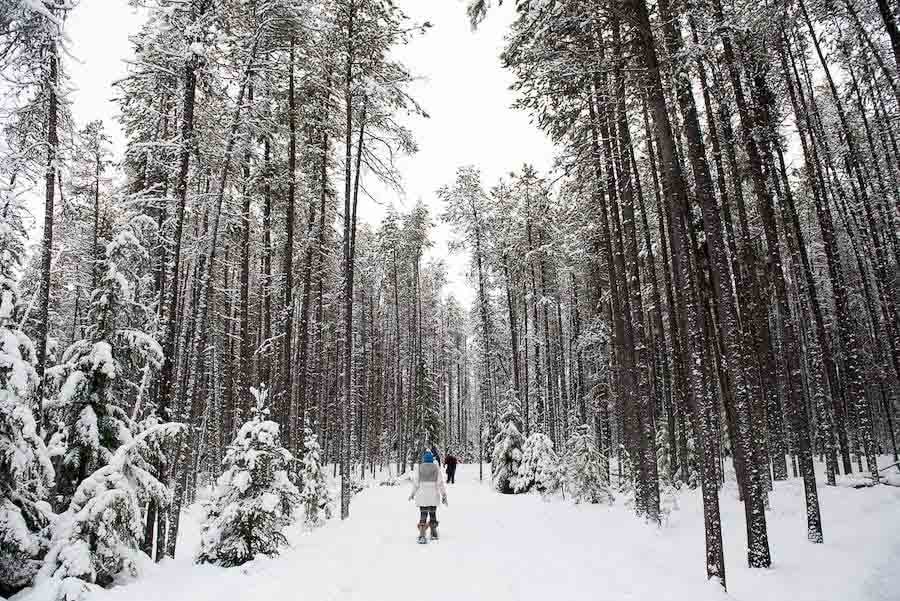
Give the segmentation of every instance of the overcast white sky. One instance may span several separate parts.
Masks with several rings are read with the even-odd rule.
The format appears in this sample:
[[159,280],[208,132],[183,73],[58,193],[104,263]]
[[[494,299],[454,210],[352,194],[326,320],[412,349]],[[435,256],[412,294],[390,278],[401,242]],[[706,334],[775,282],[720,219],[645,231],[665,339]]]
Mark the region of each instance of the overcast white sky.
[[[482,168],[484,185],[491,186],[502,176],[528,162],[545,171],[552,163],[552,146],[548,139],[529,123],[528,115],[509,109],[515,97],[508,89],[513,78],[501,68],[499,58],[504,36],[514,15],[511,1],[496,9],[476,32],[471,31],[465,13],[466,0],[399,0],[400,5],[414,22],[430,21],[434,26],[398,54],[414,74],[424,78],[413,86],[413,94],[431,117],[410,123],[421,151],[400,161],[406,189],[402,197],[380,191],[370,183],[379,203],[361,199],[360,211],[363,219],[376,224],[388,204],[395,203],[401,211],[409,208],[420,198],[431,207],[436,220],[441,210],[434,190],[452,181],[457,167],[471,163]],[[92,119],[104,119],[120,147],[122,138],[113,119],[117,111],[112,83],[126,73],[123,60],[131,57],[128,36],[139,28],[142,19],[122,0],[83,0],[70,17],[68,29],[78,64],[72,64],[74,114],[80,125]],[[473,291],[464,283],[468,260],[462,256],[447,256],[448,229],[441,224],[434,233],[435,245],[431,255],[447,257],[452,293],[461,301],[469,305]]]

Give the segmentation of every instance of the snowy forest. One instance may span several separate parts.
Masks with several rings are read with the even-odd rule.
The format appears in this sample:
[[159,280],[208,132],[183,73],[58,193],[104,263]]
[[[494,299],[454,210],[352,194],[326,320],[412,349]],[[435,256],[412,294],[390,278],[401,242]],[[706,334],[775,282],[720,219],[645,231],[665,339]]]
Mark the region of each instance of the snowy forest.
[[[376,545],[348,565],[415,566],[420,550],[444,563],[475,550],[489,531],[505,561],[470,572],[481,579],[515,578],[498,572],[541,554],[579,554],[570,574],[532,576],[542,584],[533,591],[496,585],[480,590],[449,585],[429,599],[574,598],[613,584],[584,580],[599,568],[582,556],[634,545],[636,599],[892,599],[900,595],[900,5],[895,0],[0,0],[0,597],[19,600],[206,598],[216,578],[268,578],[228,567],[287,561],[279,574],[303,573],[266,598],[419,599],[428,578],[314,589],[344,570],[316,562],[357,545]],[[409,158],[419,151],[418,123],[442,118],[416,96],[418,73],[402,51],[443,25],[408,16],[405,5],[443,4],[476,37],[482,26],[505,17],[500,56],[482,56],[512,81],[507,111],[517,111],[552,144],[552,165],[536,166],[512,144],[490,176],[474,161],[444,166],[453,176],[430,182],[430,197],[402,202]],[[127,74],[111,86],[119,114],[83,123],[72,106],[82,84],[70,75],[84,41],[69,32],[69,20],[86,4],[127,4],[140,17],[139,29],[128,31]],[[416,506],[401,507],[426,450],[460,461],[460,485],[452,484],[437,549],[403,549],[413,543]],[[382,559],[374,535],[351,536],[351,523],[375,520],[398,537]],[[488,521],[516,511],[509,537]],[[859,574],[859,583],[830,580],[829,569]]]

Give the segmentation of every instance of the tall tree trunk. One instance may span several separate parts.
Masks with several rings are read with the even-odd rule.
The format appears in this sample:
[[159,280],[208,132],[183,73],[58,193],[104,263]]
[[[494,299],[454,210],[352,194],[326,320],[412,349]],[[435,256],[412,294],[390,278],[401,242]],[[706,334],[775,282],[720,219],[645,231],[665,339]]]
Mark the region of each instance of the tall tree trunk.
[[58,104],[57,90],[59,81],[58,68],[58,47],[55,39],[48,43],[48,65],[43,84],[47,97],[46,147],[44,224],[41,253],[41,279],[38,303],[36,353],[36,367],[38,382],[36,393],[37,405],[36,416],[39,435],[45,432],[44,399],[48,349],[50,288],[51,284],[51,257],[53,241],[55,186],[59,146],[58,131]]
[[[828,189],[826,177],[816,145],[817,141],[822,141],[826,162],[830,162],[830,152],[824,138],[817,135],[813,114],[817,111],[815,98],[810,96],[809,105],[806,100],[801,79],[790,46],[789,40],[785,37],[786,52],[790,58],[793,73],[797,84],[797,94],[810,140],[810,152],[818,179],[821,194],[814,197],[816,211],[826,256],[826,262],[834,298],[836,314],[838,345],[841,356],[854,344],[852,339],[853,333],[849,311],[849,301],[843,273],[843,264],[841,258],[829,202],[826,196]],[[833,404],[836,432],[844,474],[850,474],[852,470],[843,396],[839,387],[838,393],[833,395]],[[846,365],[842,378],[849,392],[848,378],[851,372],[856,373],[855,360],[852,356],[849,372]],[[839,381],[836,365],[829,368],[829,374],[834,376],[835,384]],[[843,189],[838,185],[835,190],[839,194],[843,194]],[[851,244],[855,244],[849,231],[851,238]]]
[[[684,320],[679,326],[680,331],[687,332],[688,316],[693,324],[697,324],[698,306],[685,299],[684,280],[684,246],[683,219],[687,209],[687,191],[683,172],[676,152],[675,141],[666,105],[656,47],[652,32],[646,0],[631,0],[637,37],[636,45],[647,72],[647,84],[646,89],[656,128],[663,168],[664,182],[663,188],[671,197],[669,202],[671,235],[673,286],[676,291],[676,302],[680,319]],[[701,456],[701,479],[706,539],[706,569],[708,579],[716,578],[725,589],[726,584],[718,498],[718,484],[716,470],[717,445],[711,431],[715,409],[707,393],[708,389],[704,382],[707,372],[703,367],[702,349],[694,344],[689,364],[694,372],[692,380],[699,395],[692,397],[694,414],[702,447]],[[692,141],[696,142],[698,137],[694,134]]]
[[[95,167],[93,193],[93,225],[92,262],[91,268],[92,278],[92,290],[96,289],[99,278],[100,262],[102,258],[99,241],[100,213],[100,198],[99,191],[101,162],[100,149],[95,156]],[[98,134],[98,145],[100,143]]]
[[[159,399],[157,409],[160,418],[164,421],[170,421],[170,407],[174,399],[175,359],[179,297],[179,285],[181,270],[182,237],[186,204],[190,157],[194,143],[194,114],[197,78],[196,73],[198,57],[191,51],[185,61],[183,68],[183,90],[181,114],[178,172],[176,179],[175,192],[177,205],[175,218],[173,260],[168,311],[163,350],[164,361],[160,375]],[[202,0],[191,4],[191,26],[201,19],[209,4],[208,0]],[[172,549],[170,556],[174,557],[174,541],[168,541],[167,547]],[[194,43],[195,39],[192,35],[186,41],[187,45]]]
[[876,0],[878,8],[890,40],[894,55],[897,70],[900,71],[900,29],[898,29],[897,20],[892,8],[890,6],[888,0]]
[[507,264],[507,259],[504,255],[503,261],[508,312],[510,324],[511,347],[513,371],[513,381],[514,393],[517,401],[522,402],[519,373],[519,352],[518,333],[516,317],[511,289],[512,289],[510,280],[509,271]]
[[[266,351],[260,363],[262,369],[260,375],[261,380],[269,383],[269,388],[273,389],[273,375],[272,362],[277,363],[277,354],[270,352],[272,332],[272,310],[271,293],[273,288],[272,271],[272,198],[271,189],[272,177],[271,154],[271,138],[265,134],[263,142],[263,217],[262,230],[263,238],[262,261],[262,323],[261,346],[265,347]],[[278,408],[277,418],[281,426],[281,430],[288,437],[289,426],[287,409],[288,405],[282,400],[279,404],[276,400]],[[287,369],[288,365],[284,365],[282,369]]]
[[[842,102],[827,62],[822,52],[817,36],[803,0],[797,0],[808,28],[809,34],[825,74],[849,152],[850,162],[858,183],[875,253],[876,281],[880,288],[889,282],[884,254],[879,239],[879,229],[875,224],[860,162],[861,156],[852,131],[849,126]],[[844,357],[848,385],[849,401],[864,406],[867,402],[861,374],[856,364],[856,349],[844,347]],[[871,476],[876,483],[879,479],[875,455],[874,429],[867,411],[861,411],[861,420],[860,427]],[[887,307],[889,335],[896,335],[896,313],[893,301],[893,290],[889,290],[884,296]]]
[[[238,376],[240,380],[238,388],[238,400],[245,415],[249,415],[249,411],[252,403],[249,389],[254,383],[251,378],[251,362],[252,356],[249,325],[250,256],[251,252],[250,238],[251,220],[251,188],[249,184],[251,173],[250,137],[248,135],[242,168],[243,175],[242,196],[241,229],[240,315],[240,328],[238,358]],[[247,95],[248,105],[253,106],[253,74],[251,70],[247,87]]]
[[[836,454],[834,447],[835,434],[834,429],[834,408],[841,400],[831,348],[831,344],[826,331],[822,308],[818,298],[811,266],[805,246],[802,241],[802,236],[797,212],[792,205],[790,212],[801,255],[813,314],[819,351],[822,355],[822,359],[831,397],[825,400],[825,426],[823,430],[827,467],[827,481],[829,485],[835,485],[835,475],[837,471]],[[815,175],[814,150],[807,141],[806,135],[808,123],[805,107],[801,108],[787,61],[784,42],[779,42],[778,47],[780,61],[795,115],[805,162],[805,169],[818,216],[822,214],[822,200],[817,179]],[[832,255],[832,262],[835,248],[826,248],[826,255]]]
[[[218,244],[218,234],[227,182],[241,121],[241,112],[245,95],[250,85],[253,65],[260,40],[258,36],[253,40],[248,56],[248,61],[239,90],[225,147],[213,211],[213,222],[208,237],[209,242],[208,251],[200,270],[202,274],[198,286],[198,304],[196,317],[190,321],[196,332],[191,337],[191,351],[187,359],[194,357],[199,364],[201,353],[206,350],[209,331],[209,312]],[[188,466],[194,465],[195,435],[194,427],[196,416],[201,414],[199,405],[201,401],[195,393],[195,384],[198,369],[187,369],[188,381],[183,396],[189,406],[184,417],[189,424],[188,440],[182,445],[174,464],[175,490],[169,512],[166,552],[169,557],[174,557],[180,520],[181,509],[186,497],[189,472]],[[239,393],[234,402],[239,403]]]
[[647,350],[641,282],[636,219],[634,204],[634,190],[629,160],[632,145],[625,100],[626,95],[619,19],[615,16],[612,21],[614,52],[614,96],[617,100],[620,187],[622,191],[622,233],[625,243],[627,282],[626,292],[630,295],[629,305],[631,312],[634,360],[636,364],[635,374],[638,396],[636,405],[641,472],[641,476],[645,481],[642,486],[644,498],[642,503],[645,514],[651,521],[659,523],[659,484],[657,470],[657,457],[654,424],[654,409],[650,386],[650,368]]
[[[341,480],[341,496],[340,511],[342,520],[349,518],[350,488],[350,429],[349,418],[352,399],[352,363],[353,341],[352,337],[353,289],[353,237],[355,233],[355,198],[352,200],[352,178],[353,95],[355,48],[355,26],[356,6],[355,1],[351,0],[349,4],[346,45],[344,92],[346,105],[345,126],[345,154],[344,177],[345,191],[343,241],[344,267],[343,317],[344,323],[344,356],[342,418],[341,423],[342,427]],[[360,127],[360,146],[362,143],[364,117]]]
[[[666,216],[670,211],[667,200],[668,190],[661,197],[656,157],[653,147],[650,120],[647,108],[646,93],[642,97],[643,120],[647,138],[647,146],[657,205],[658,229],[661,246],[661,255],[670,329],[673,381],[668,401],[669,407],[667,412],[670,434],[671,461],[673,473],[679,473],[682,481],[687,482],[689,471],[687,433],[687,408],[689,404],[689,392],[684,373],[686,361],[683,340],[684,332],[680,330],[680,322],[672,283],[673,279],[669,261],[670,256],[667,229],[671,229],[671,224],[667,223]],[[675,440],[675,431],[676,421],[682,422],[678,431],[677,447]],[[677,471],[675,466],[677,460]]]

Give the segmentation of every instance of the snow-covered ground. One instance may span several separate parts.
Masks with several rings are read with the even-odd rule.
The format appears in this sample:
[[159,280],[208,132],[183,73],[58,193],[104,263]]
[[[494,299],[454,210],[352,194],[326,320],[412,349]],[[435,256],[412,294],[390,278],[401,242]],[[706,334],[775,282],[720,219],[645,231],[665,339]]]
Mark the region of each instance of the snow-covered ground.
[[136,582],[97,594],[91,601],[274,601],[291,600],[334,601],[607,600],[698,601],[732,599],[751,601],[898,601],[900,592],[900,487],[886,486],[859,489],[819,487],[825,545],[807,543],[801,480],[777,483],[768,517],[773,566],[765,571],[746,568],[743,512],[732,483],[720,493],[729,591],[727,595],[705,580],[701,503],[698,491],[683,491],[666,527],[645,526],[624,506],[575,506],[564,500],[545,501],[534,495],[502,496],[478,481],[478,466],[461,465],[456,483],[449,486],[449,508],[439,508],[441,540],[427,545],[415,544],[418,511],[407,499],[410,488],[371,486],[354,498],[349,521],[334,520],[311,534],[297,529],[290,536],[293,547],[274,559],[259,559],[240,568],[227,569],[191,563],[199,532],[195,511],[188,516],[176,560],[154,566]]

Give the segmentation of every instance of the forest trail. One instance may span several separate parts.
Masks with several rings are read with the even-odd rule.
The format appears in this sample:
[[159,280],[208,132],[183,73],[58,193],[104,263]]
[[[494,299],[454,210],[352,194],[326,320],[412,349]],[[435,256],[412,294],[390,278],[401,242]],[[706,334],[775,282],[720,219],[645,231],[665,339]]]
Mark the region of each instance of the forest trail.
[[778,484],[768,516],[774,561],[771,570],[748,570],[744,557],[743,515],[731,482],[721,492],[729,591],[727,596],[705,580],[694,559],[704,551],[699,492],[687,491],[678,494],[679,507],[662,530],[643,525],[620,499],[614,507],[577,505],[561,500],[545,501],[536,495],[503,496],[489,489],[487,468],[484,483],[479,483],[477,465],[460,465],[457,484],[448,485],[450,506],[439,508],[441,541],[416,545],[418,511],[408,498],[409,486],[384,487],[373,484],[354,498],[349,521],[330,520],[326,526],[309,534],[298,527],[288,534],[293,546],[276,559],[259,559],[240,568],[227,569],[191,563],[198,536],[196,515],[189,514],[176,560],[152,567],[138,582],[99,593],[91,601],[300,601],[468,601],[595,600],[708,601],[727,599],[780,601],[895,600],[900,589],[900,577],[895,568],[900,559],[900,488],[884,486],[863,491],[846,488],[820,488],[827,544],[813,545],[804,541],[804,519],[800,479]]

